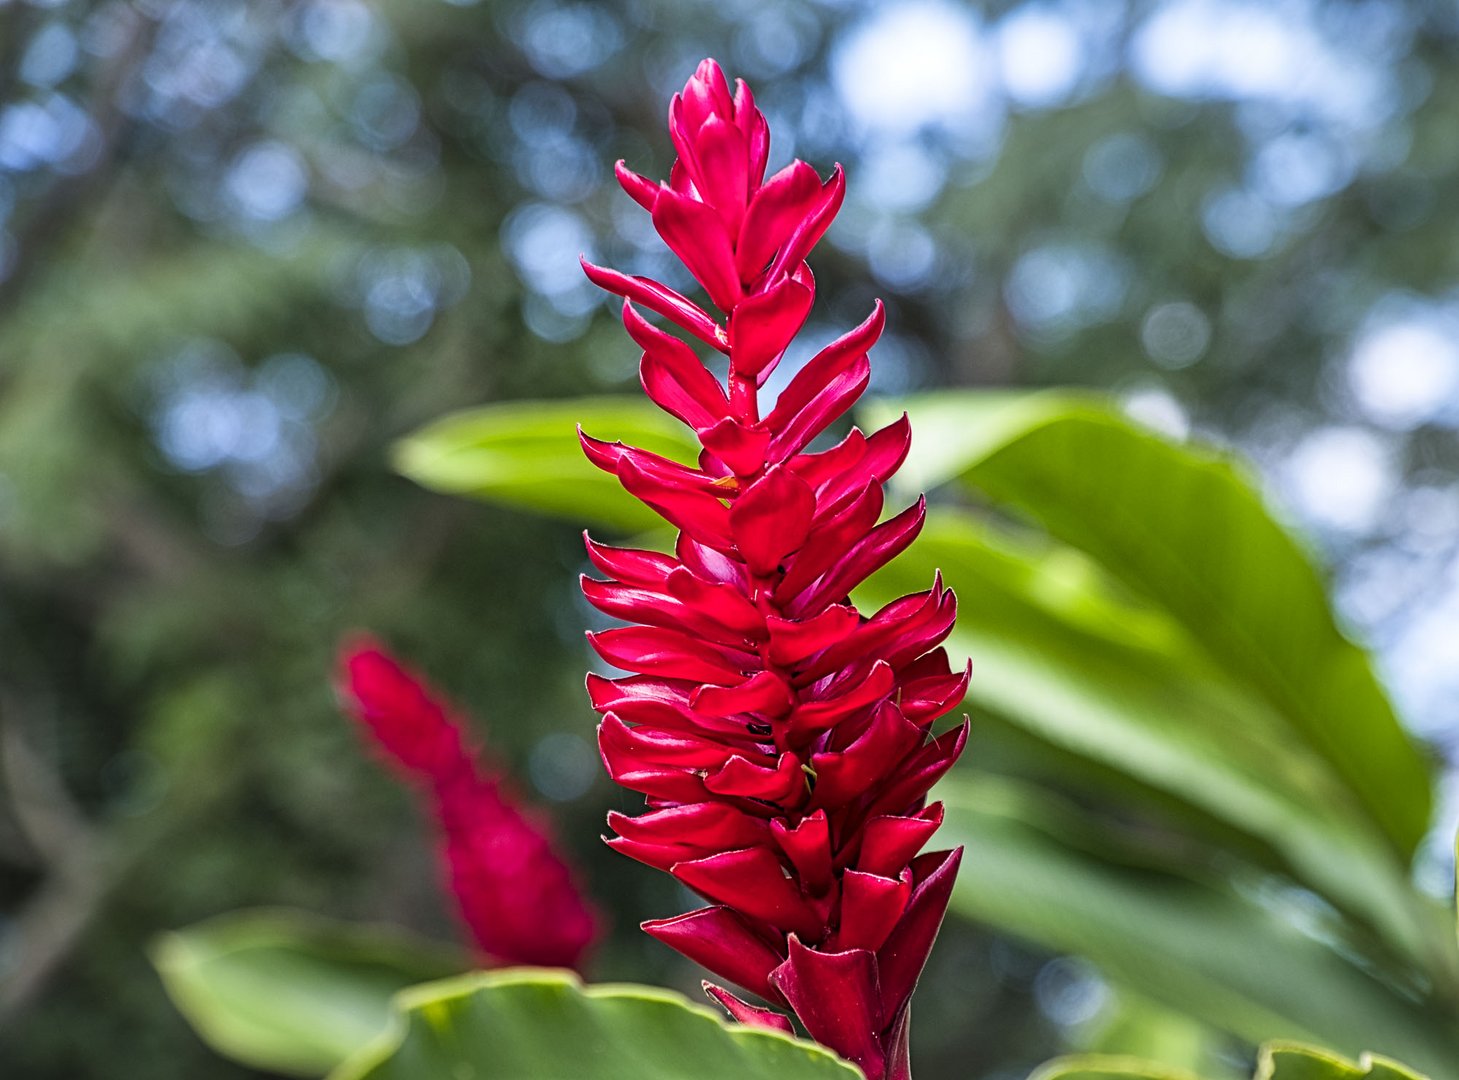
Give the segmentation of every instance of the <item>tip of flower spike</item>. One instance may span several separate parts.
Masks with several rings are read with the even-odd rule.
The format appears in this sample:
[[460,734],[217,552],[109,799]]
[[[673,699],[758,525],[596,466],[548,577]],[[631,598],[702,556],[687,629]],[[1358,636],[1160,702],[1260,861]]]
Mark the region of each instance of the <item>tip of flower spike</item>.
[[450,716],[448,707],[434,696],[422,680],[393,657],[378,640],[362,633],[349,636],[340,647],[338,665],[340,694],[345,708],[372,736],[375,743],[395,764],[414,774],[437,782],[471,767],[460,727]]
[[352,631],[342,639],[336,651],[337,664],[341,675],[347,677],[357,658],[370,654],[385,655],[385,648],[378,638],[366,631]]
[[716,98],[730,99],[730,90],[728,81],[721,66],[715,59],[707,57],[700,61],[693,75],[688,82],[684,91],[686,98],[696,83],[701,84]]

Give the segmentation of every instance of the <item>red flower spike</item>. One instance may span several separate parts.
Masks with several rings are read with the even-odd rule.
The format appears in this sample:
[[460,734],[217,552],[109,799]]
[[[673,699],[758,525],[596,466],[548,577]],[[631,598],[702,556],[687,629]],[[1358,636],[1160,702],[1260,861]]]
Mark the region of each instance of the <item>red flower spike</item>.
[[497,963],[581,968],[585,954],[600,934],[600,919],[577,886],[572,868],[557,851],[543,825],[522,810],[497,774],[484,769],[465,745],[461,725],[430,688],[370,639],[349,642],[340,653],[341,694],[346,710],[365,728],[392,763],[432,796],[448,879],[461,916],[485,958]]
[[[865,321],[817,352],[764,414],[758,392],[810,315],[816,285],[805,260],[840,208],[846,185],[839,165],[827,180],[801,160],[765,179],[769,129],[742,81],[733,92],[716,63],[705,60],[669,108],[670,135],[679,157],[663,185],[618,166],[617,177],[725,319],[659,283],[584,264],[592,281],[625,298],[624,326],[643,351],[641,379],[649,398],[692,429],[703,449],[696,464],[676,463],[634,448],[582,438],[587,456],[681,531],[672,556],[588,545],[589,559],[608,581],[583,578],[585,596],[601,611],[636,624],[589,635],[602,657],[635,675],[613,680],[588,676],[602,756],[614,780],[648,797],[648,813],[608,815],[612,847],[676,877],[713,905],[679,917],[644,923],[644,931],[773,1006],[765,1009],[709,982],[705,991],[739,1022],[791,1031],[787,1007],[811,1035],[859,1065],[870,1080],[909,1080],[909,1001],[947,906],[961,850],[922,853],[943,818],[940,804],[926,805],[927,790],[962,753],[966,725],[932,738],[932,724],[962,700],[969,669],[953,669],[940,645],[954,626],[955,600],[937,577],[927,592],[900,598],[869,617],[854,608],[847,594],[916,539],[926,515],[922,500],[882,522],[883,484],[904,461],[911,438],[906,416],[869,436],[855,429],[828,450],[808,450],[864,393],[885,314],[880,302]],[[728,380],[721,385],[674,327],[728,355]],[[667,319],[667,330],[652,325],[634,305]]]

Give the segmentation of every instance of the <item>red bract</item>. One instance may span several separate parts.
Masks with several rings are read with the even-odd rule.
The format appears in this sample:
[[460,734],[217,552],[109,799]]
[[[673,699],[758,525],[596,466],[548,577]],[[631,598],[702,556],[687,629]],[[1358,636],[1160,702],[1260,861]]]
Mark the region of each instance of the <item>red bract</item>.
[[[922,501],[882,521],[883,484],[902,462],[911,439],[906,417],[869,436],[854,428],[834,447],[808,448],[857,401],[869,382],[868,352],[883,329],[882,307],[804,364],[763,417],[757,394],[808,317],[815,285],[805,260],[841,205],[845,185],[839,167],[827,182],[800,160],[765,180],[769,130],[743,81],[732,94],[717,64],[706,59],[670,108],[670,131],[679,156],[667,183],[657,184],[618,165],[618,178],[724,316],[720,318],[662,284],[585,264],[590,279],[625,298],[624,324],[642,350],[641,379],[649,398],[693,429],[704,449],[694,467],[582,436],[587,456],[680,530],[674,556],[588,544],[589,559],[609,580],[583,579],[584,594],[602,612],[634,624],[588,635],[600,656],[633,675],[615,680],[589,676],[603,759],[614,780],[647,796],[648,813],[610,816],[614,847],[677,878],[711,904],[679,917],[645,923],[644,930],[721,976],[798,1017],[809,1034],[859,1065],[871,1080],[908,1078],[908,1002],[944,915],[961,850],[920,853],[942,819],[941,804],[925,805],[926,793],[964,748],[966,724],[932,739],[930,726],[963,699],[969,671],[953,671],[939,644],[953,628],[955,600],[939,581],[866,617],[849,602],[849,591],[911,544],[924,522]],[[637,307],[656,313],[729,357],[727,388],[708,372],[688,343],[648,323]],[[710,995],[745,1022],[791,1031],[789,1018],[706,983]]]
[[578,967],[598,934],[598,918],[576,885],[569,865],[554,849],[547,830],[523,813],[499,776],[483,768],[464,742],[462,727],[430,689],[373,642],[364,639],[347,645],[341,652],[341,693],[349,712],[371,733],[377,745],[400,771],[429,792],[441,832],[449,883],[464,921],[482,952],[494,963]]

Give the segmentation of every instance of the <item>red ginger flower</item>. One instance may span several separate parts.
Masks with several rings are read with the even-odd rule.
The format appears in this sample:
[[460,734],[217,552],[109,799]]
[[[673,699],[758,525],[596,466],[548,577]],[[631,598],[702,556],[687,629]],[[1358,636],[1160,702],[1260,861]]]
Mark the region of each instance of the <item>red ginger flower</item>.
[[[765,180],[769,129],[742,80],[732,95],[719,66],[707,59],[670,106],[670,131],[679,156],[665,185],[617,167],[618,178],[726,318],[722,320],[660,283],[585,264],[590,279],[625,298],[624,324],[643,351],[640,379],[651,400],[693,428],[704,450],[693,468],[635,448],[581,436],[587,456],[680,530],[674,556],[588,544],[589,559],[611,580],[583,579],[584,594],[599,610],[635,625],[588,635],[605,661],[636,674],[615,680],[588,676],[604,762],[614,780],[647,796],[649,811],[637,817],[610,813],[611,846],[671,874],[711,903],[686,915],[644,923],[646,931],[722,977],[797,1015],[809,1034],[859,1065],[871,1080],[908,1080],[908,1002],[944,915],[961,850],[918,854],[941,822],[942,808],[924,797],[965,746],[966,725],[931,739],[930,726],[962,700],[968,680],[937,646],[953,628],[956,600],[940,583],[864,617],[848,600],[849,591],[907,547],[924,523],[923,501],[881,523],[883,484],[903,462],[911,437],[906,417],[868,436],[856,428],[829,450],[806,450],[866,390],[870,349],[883,328],[882,309],[813,356],[762,418],[757,393],[812,309],[815,282],[804,260],[838,211],[845,189],[840,168],[826,181],[800,160]],[[729,357],[728,393],[687,344],[646,322],[634,304],[654,311]],[[790,1031],[789,1019],[706,983],[708,992],[739,1020]]]
[[546,829],[521,811],[499,775],[482,768],[465,743],[461,724],[425,684],[371,640],[349,643],[341,652],[342,691],[348,711],[370,732],[376,744],[407,778],[429,790],[441,834],[450,887],[466,925],[483,954],[495,963],[581,968],[584,955],[598,935],[599,919],[576,885],[570,865],[557,853]]

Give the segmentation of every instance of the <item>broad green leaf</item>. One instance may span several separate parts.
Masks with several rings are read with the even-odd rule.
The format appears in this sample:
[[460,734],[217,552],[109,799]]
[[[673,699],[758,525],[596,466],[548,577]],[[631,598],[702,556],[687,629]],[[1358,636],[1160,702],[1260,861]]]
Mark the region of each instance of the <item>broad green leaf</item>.
[[466,960],[445,946],[419,939],[398,929],[337,923],[295,912],[258,910],[233,913],[157,937],[150,952],[171,999],[204,1040],[224,1055],[254,1067],[297,1076],[320,1076],[378,1037],[389,1026],[391,998],[403,988],[459,970]]
[[959,510],[934,510],[917,544],[863,589],[863,598],[877,603],[926,586],[937,568],[961,597],[957,628],[947,645],[957,659],[974,658],[969,700],[1015,723],[1040,739],[1154,790],[1214,822],[1245,834],[1279,856],[1273,865],[1383,931],[1401,954],[1423,963],[1453,954],[1452,935],[1439,933],[1437,907],[1414,894],[1401,860],[1325,762],[1297,739],[1265,699],[1223,677],[1222,670],[1191,644],[1181,624],[1153,603],[1128,594],[1086,556],[1064,545],[1010,534]]
[[[1366,1069],[1365,1080],[1429,1080],[1403,1064],[1380,1055],[1365,1053],[1359,1057],[1359,1068]],[[1274,1076],[1273,1080],[1283,1080]]]
[[1270,1043],[1261,1048],[1254,1080],[1427,1080],[1422,1075],[1393,1060],[1366,1052],[1355,1063],[1329,1051],[1305,1045],[1286,1043]]
[[578,441],[577,428],[603,441],[621,441],[691,465],[700,450],[685,427],[641,397],[606,397],[558,401],[512,402],[467,410],[440,418],[396,445],[397,470],[426,487],[584,523],[602,525],[629,533],[664,527],[662,519],[623,490],[615,477],[596,468],[586,458]]
[[1321,1049],[1294,1044],[1275,1043],[1262,1046],[1254,1080],[1361,1080],[1366,1070],[1336,1054]]
[[1062,1057],[1046,1063],[1029,1076],[1029,1080],[1202,1080],[1197,1074],[1181,1069],[1165,1067],[1134,1056],[1103,1054],[1079,1054]]
[[[1355,1063],[1329,1051],[1294,1043],[1268,1043],[1261,1049],[1254,1080],[1427,1080],[1423,1076],[1394,1061],[1366,1053]],[[1067,1056],[1047,1063],[1032,1074],[1029,1080],[1198,1080],[1194,1073],[1173,1071],[1137,1057],[1092,1054]]]
[[583,986],[571,973],[521,969],[469,975],[407,990],[398,996],[399,1022],[386,1038],[337,1070],[330,1080],[437,1080],[469,1077],[473,1080],[717,1080],[860,1080],[862,1072],[819,1046],[765,1030],[724,1022],[713,1012],[669,991],[633,985]]
[[[1256,1068],[1255,1080],[1428,1080],[1403,1065],[1372,1054],[1364,1054],[1356,1064],[1324,1049],[1287,1042],[1272,1042],[1263,1046]],[[1107,1054],[1077,1054],[1053,1060],[1034,1071],[1028,1080],[1198,1080],[1195,1074],[1163,1067],[1137,1057]]]
[[1321,580],[1306,553],[1266,510],[1256,489],[1233,463],[1211,452],[1178,446],[1136,426],[1096,400],[1062,393],[1017,395],[968,392],[900,401],[884,412],[911,412],[917,437],[899,483],[922,490],[955,479],[986,494],[994,503],[1029,515],[1059,539],[1085,552],[1128,588],[1170,614],[1219,666],[1261,696],[1301,740],[1327,761],[1399,852],[1409,857],[1426,830],[1431,808],[1429,769],[1419,750],[1401,729],[1365,655],[1339,632],[1329,609]]
[[1263,894],[1257,881],[1240,894],[1218,879],[1157,869],[1140,834],[1124,842],[1108,827],[1091,827],[1077,809],[1061,809],[1053,795],[986,775],[970,779],[954,774],[936,792],[948,807],[942,842],[966,844],[970,861],[953,894],[954,910],[1049,948],[1086,956],[1119,983],[1136,987],[1151,998],[1253,1042],[1280,1037],[1320,1043],[1354,1053],[1370,1047],[1403,1056],[1436,1074],[1434,1080],[1453,1080],[1441,1067],[1459,1060],[1459,1029],[1386,987],[1348,961],[1325,940],[1298,925],[1301,909],[1283,905],[1281,894]]

